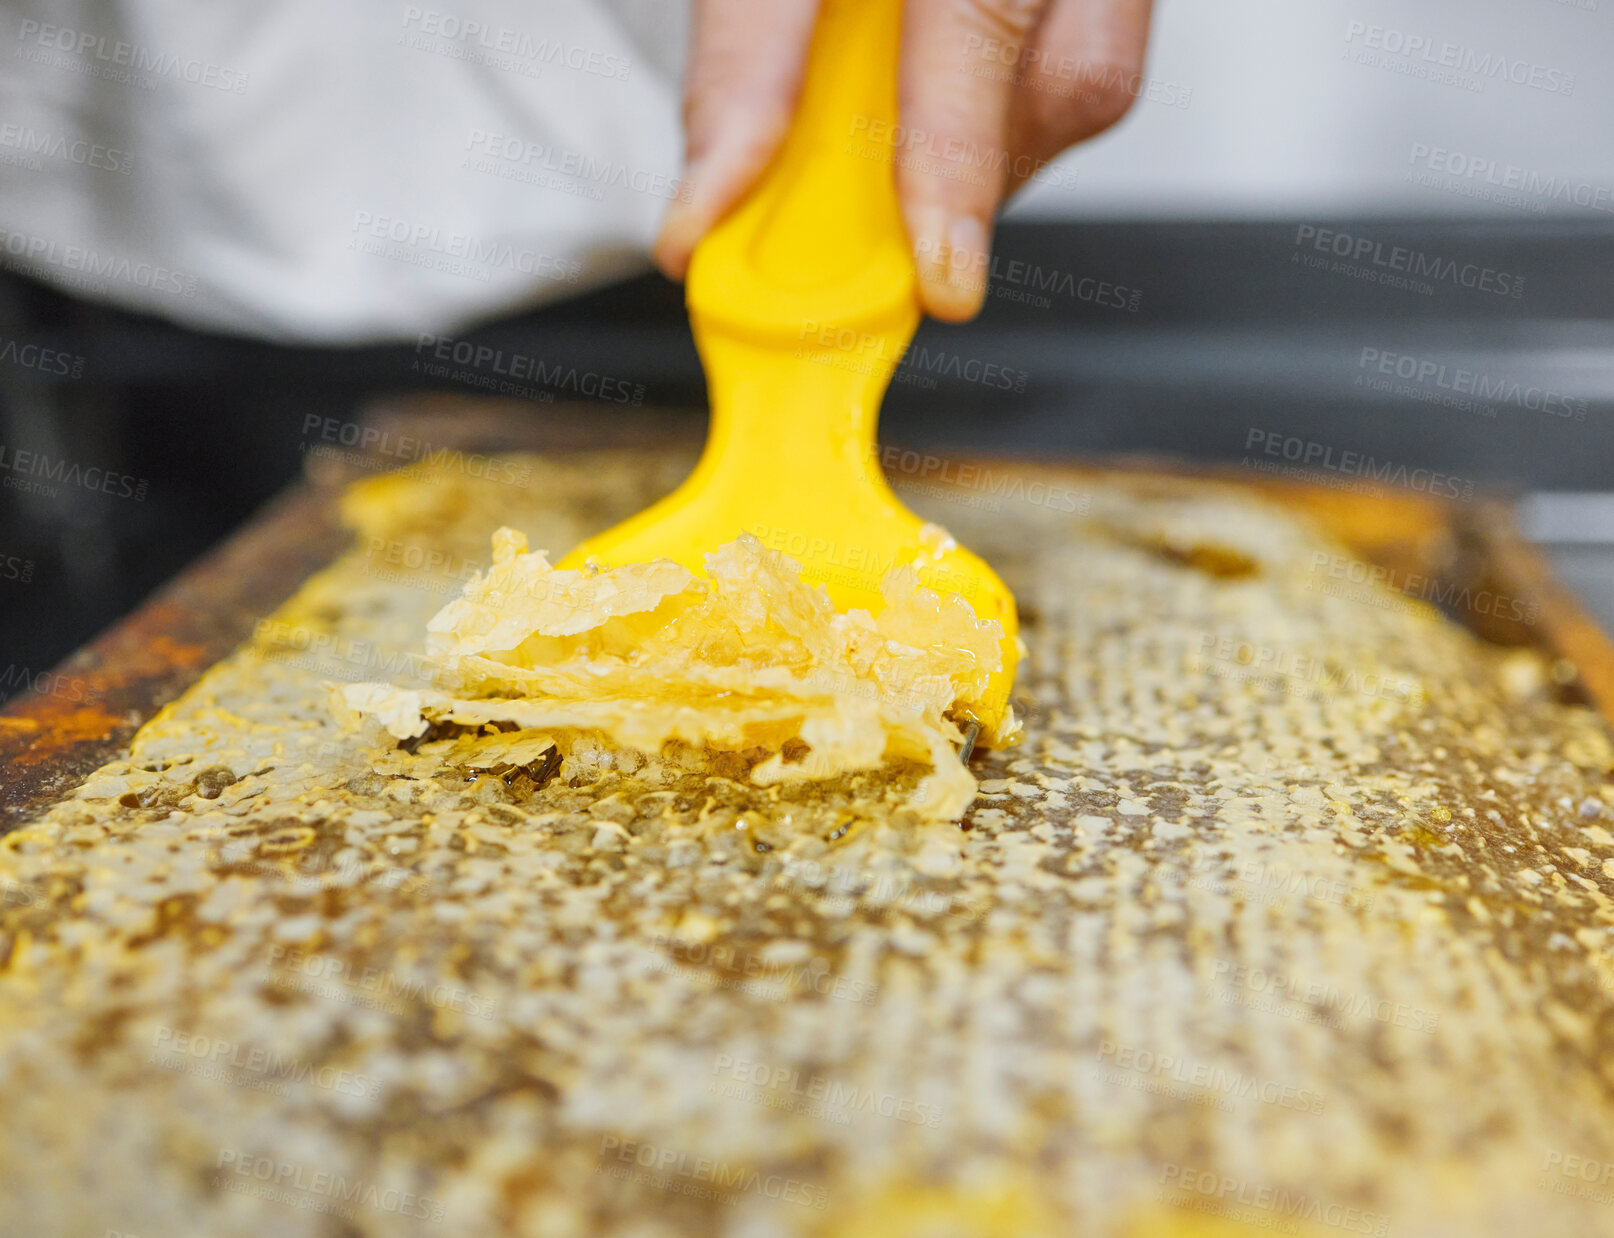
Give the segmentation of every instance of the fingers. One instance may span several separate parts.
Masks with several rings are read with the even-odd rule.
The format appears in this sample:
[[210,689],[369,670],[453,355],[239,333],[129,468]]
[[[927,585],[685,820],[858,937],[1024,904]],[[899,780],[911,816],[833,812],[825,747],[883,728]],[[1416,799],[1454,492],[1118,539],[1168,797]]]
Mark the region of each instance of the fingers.
[[1000,58],[1004,45],[1024,46],[1033,38],[1046,6],[1046,0],[908,0],[905,16],[899,93],[904,141],[897,153],[898,188],[919,274],[921,303],[929,314],[947,321],[962,321],[976,315],[985,296],[993,218],[1010,178],[1012,158],[1007,144],[1014,86],[1012,73],[1004,73]]
[[696,0],[693,53],[685,84],[686,195],[671,204],[654,248],[656,262],[670,278],[684,279],[694,246],[761,173],[786,134],[799,95],[819,0]]
[[[947,321],[964,321],[978,313],[987,289],[993,220],[1003,198],[1054,155],[1118,122],[1140,93],[1152,0],[906,0],[900,73],[901,143],[896,152],[898,189],[920,280],[920,300],[927,313]],[[696,0],[694,48],[685,91],[686,195],[671,205],[654,249],[665,274],[682,280],[696,244],[760,175],[787,133],[801,87],[820,0]]]
[[1010,147],[1026,158],[1011,167],[1011,186],[1064,150],[1109,128],[1125,115],[1143,89],[1142,73],[1150,25],[1152,0],[1054,0],[1039,27],[1035,45],[1011,64],[1017,83],[1009,125]]

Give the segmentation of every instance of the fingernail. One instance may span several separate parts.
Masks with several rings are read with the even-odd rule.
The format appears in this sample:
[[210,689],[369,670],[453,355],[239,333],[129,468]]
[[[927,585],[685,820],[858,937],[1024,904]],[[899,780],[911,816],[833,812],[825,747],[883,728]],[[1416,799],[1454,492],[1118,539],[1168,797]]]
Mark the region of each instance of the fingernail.
[[952,213],[941,207],[924,207],[915,212],[916,232],[914,243],[916,265],[922,285],[925,308],[935,316],[952,322],[975,316],[984,300],[988,268],[988,236],[985,228],[975,216]]
[[944,286],[947,281],[950,230],[948,212],[940,206],[924,206],[915,211],[914,256],[919,279],[925,285]]
[[677,183],[677,191],[670,200],[670,211],[687,210],[695,203],[699,191],[705,184],[707,165],[706,159],[696,159],[684,165]]
[[948,280],[955,292],[965,294],[970,298],[974,308],[978,308],[984,298],[988,269],[988,237],[984,225],[973,215],[963,215],[953,219],[949,232],[950,258]]
[[654,244],[654,252],[658,262],[668,274],[681,279],[686,271],[691,252],[706,228],[704,194],[706,183],[703,165],[698,162],[687,167],[680,181],[678,193],[669,203]]

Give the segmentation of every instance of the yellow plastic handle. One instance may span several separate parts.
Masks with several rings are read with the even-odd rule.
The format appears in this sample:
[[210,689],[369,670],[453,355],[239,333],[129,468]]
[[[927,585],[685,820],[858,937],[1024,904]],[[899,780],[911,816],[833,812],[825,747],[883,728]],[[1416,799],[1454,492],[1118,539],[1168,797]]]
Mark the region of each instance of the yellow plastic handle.
[[915,275],[896,194],[890,140],[898,114],[896,61],[900,48],[902,0],[824,0],[793,125],[782,147],[753,191],[697,248],[688,276],[687,301],[693,314],[748,333],[765,333],[798,344],[803,322],[830,322],[841,328],[908,328],[898,352],[919,322]]
[[705,452],[692,475],[671,496],[572,552],[561,566],[579,566],[591,556],[608,566],[666,557],[701,572],[705,554],[746,532],[801,562],[804,580],[823,585],[838,608],[881,610],[881,581],[892,567],[912,565],[926,586],[964,596],[979,616],[1002,624],[1005,669],[993,678],[992,702],[981,722],[988,743],[1005,715],[1017,657],[1015,605],[1008,590],[984,562],[925,524],[898,501],[877,465],[875,437],[880,401],[920,319],[916,276],[897,199],[893,147],[902,0],[823,0],[797,115],[782,147],[750,194],[696,247],[686,294],[708,381],[712,418]]

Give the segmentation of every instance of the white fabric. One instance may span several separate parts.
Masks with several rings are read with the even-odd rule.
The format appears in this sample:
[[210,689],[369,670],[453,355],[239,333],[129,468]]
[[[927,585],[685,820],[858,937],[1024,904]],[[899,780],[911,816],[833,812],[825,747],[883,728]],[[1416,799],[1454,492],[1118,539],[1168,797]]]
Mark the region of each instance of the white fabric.
[[350,343],[448,332],[484,317],[572,294],[647,265],[646,251],[678,177],[681,147],[676,96],[686,16],[677,0],[338,0],[98,0],[0,0],[0,262],[81,295],[155,313],[196,327],[284,340]]

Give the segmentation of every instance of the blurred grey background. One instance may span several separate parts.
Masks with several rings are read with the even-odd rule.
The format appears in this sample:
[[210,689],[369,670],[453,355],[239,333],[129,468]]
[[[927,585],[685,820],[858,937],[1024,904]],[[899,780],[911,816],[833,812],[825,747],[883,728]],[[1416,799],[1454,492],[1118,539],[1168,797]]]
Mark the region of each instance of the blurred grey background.
[[[1609,218],[1614,190],[1614,4],[1600,0],[1158,0],[1145,94],[1123,126],[1064,156],[1073,188],[1033,187],[1010,212],[1014,218],[1261,219],[1325,216],[1579,213]],[[1470,171],[1463,158],[1493,163],[1497,179],[1509,168],[1605,190],[1600,212],[1567,199],[1522,195],[1523,204],[1485,198],[1487,173]],[[1449,153],[1442,185],[1415,179],[1436,149]]]

